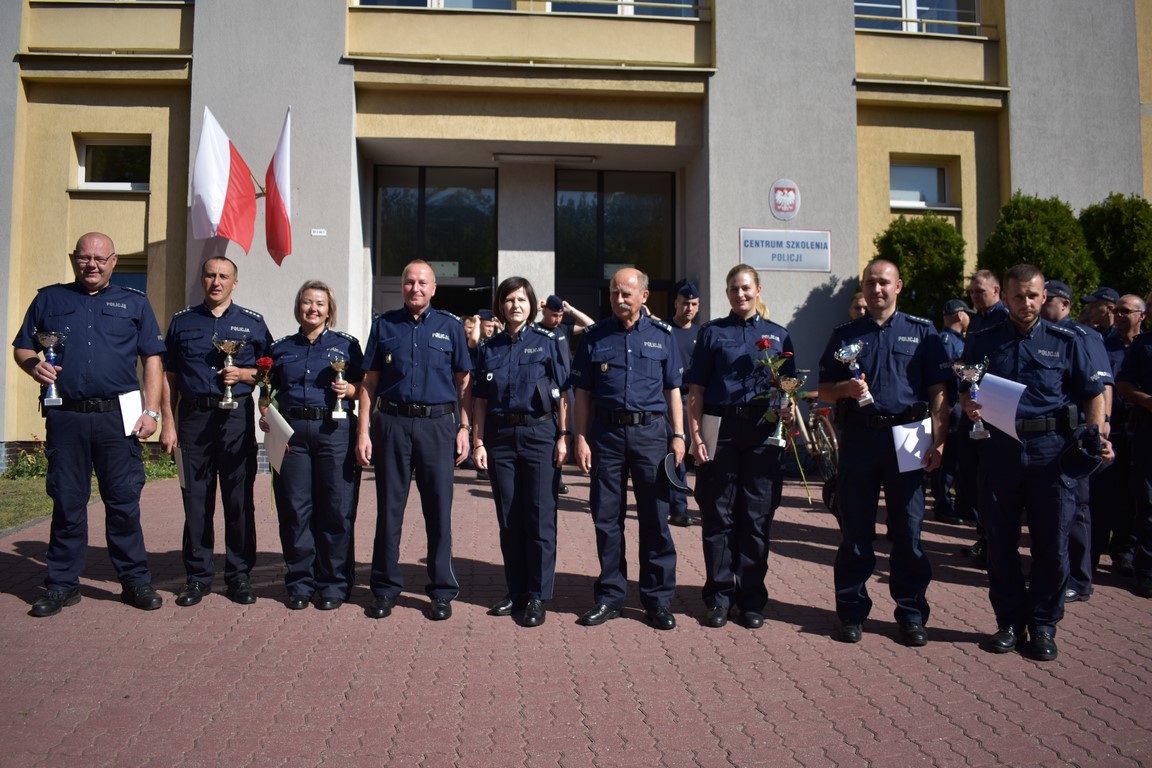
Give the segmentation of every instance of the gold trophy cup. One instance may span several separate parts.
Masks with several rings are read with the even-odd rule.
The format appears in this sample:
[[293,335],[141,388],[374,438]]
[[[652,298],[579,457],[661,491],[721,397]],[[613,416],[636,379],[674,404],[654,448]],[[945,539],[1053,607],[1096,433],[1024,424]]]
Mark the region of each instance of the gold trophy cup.
[[[781,393],[781,406],[794,397],[794,393],[803,385],[805,378],[789,377],[781,377],[778,386]],[[784,423],[782,417],[778,415],[776,427],[772,435],[765,441],[769,446],[784,448],[788,441],[784,438],[783,428]]]
[[[212,340],[214,347],[225,355],[224,368],[233,367],[233,357],[244,347],[248,340],[246,336],[239,339],[222,339],[214,334]],[[230,410],[238,408],[238,403],[233,397],[231,385],[225,385],[223,397],[217,407],[221,409]]]
[[[327,355],[330,367],[335,371],[335,376],[337,381],[344,381],[344,372],[347,366],[347,360],[345,355],[341,350],[334,348],[330,348]],[[331,418],[335,420],[347,419],[347,412],[344,407],[343,398],[337,396],[335,404],[331,412]]]

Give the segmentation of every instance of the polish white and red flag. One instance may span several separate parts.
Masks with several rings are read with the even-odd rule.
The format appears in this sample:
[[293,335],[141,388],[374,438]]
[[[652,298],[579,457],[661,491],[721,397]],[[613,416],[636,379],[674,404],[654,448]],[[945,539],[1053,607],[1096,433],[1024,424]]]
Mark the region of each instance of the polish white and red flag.
[[203,123],[195,160],[191,184],[191,218],[193,238],[204,239],[214,236],[223,237],[236,242],[248,253],[253,239],[256,214],[256,195],[251,171],[206,105],[204,109]]
[[291,131],[291,109],[289,106],[277,147],[267,170],[265,179],[266,241],[269,253],[277,265],[281,265],[284,258],[292,252],[291,217],[290,137]]

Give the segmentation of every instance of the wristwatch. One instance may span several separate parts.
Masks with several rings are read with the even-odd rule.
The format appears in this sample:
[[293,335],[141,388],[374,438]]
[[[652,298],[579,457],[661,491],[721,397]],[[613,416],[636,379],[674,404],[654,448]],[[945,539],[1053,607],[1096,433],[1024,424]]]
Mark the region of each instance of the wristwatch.
[[141,414],[149,416],[155,421],[159,422],[161,414],[158,412],[152,410],[144,409]]

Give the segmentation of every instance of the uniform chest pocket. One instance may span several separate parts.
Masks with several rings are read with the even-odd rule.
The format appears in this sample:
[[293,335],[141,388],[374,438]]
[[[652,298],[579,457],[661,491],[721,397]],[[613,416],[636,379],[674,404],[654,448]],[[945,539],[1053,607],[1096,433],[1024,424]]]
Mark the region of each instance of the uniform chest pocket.
[[712,345],[715,370],[726,373],[730,372],[741,377],[745,377],[752,373],[754,366],[752,355],[750,351],[746,350],[740,340],[728,338],[713,338]]
[[37,329],[37,331],[60,333],[78,329],[80,325],[79,315],[75,309],[61,309],[54,311],[49,311],[47,314],[46,326]]
[[429,352],[426,363],[429,366],[434,369],[441,370],[450,369],[453,350],[453,345],[450,338],[434,335],[428,339],[426,347]]
[[135,318],[126,306],[120,306],[116,304],[105,304],[101,310],[100,322],[102,327],[101,331],[110,339],[126,342],[135,340],[137,333]]
[[670,353],[667,345],[659,345],[655,342],[648,342],[640,345],[637,356],[640,362],[639,368],[644,375],[656,378],[662,377],[663,370]]
[[188,329],[180,331],[176,334],[175,341],[184,357],[205,356],[214,349],[206,337],[206,333],[200,329]]

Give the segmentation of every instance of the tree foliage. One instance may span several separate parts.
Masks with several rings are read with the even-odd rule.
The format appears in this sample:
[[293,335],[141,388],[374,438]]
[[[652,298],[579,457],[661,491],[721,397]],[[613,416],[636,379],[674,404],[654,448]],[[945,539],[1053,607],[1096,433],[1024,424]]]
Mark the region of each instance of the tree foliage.
[[899,308],[903,311],[936,321],[940,318],[944,305],[949,299],[963,297],[963,281],[965,241],[950,221],[942,216],[928,212],[908,219],[903,215],[891,223],[887,229],[875,238],[876,257],[893,262],[899,269],[904,286],[899,299]]
[[1089,252],[1100,269],[1099,283],[1115,288],[1122,294],[1132,293],[1144,296],[1152,287],[1152,204],[1140,196],[1114,193],[1102,202],[1085,208],[1079,218]]
[[997,224],[978,255],[978,268],[990,270],[1001,278],[1014,265],[1026,263],[1038,267],[1047,278],[1061,280],[1071,287],[1075,296],[1091,293],[1098,285],[1100,272],[1089,253],[1081,227],[1070,206],[1058,197],[1043,199],[1017,191],[1001,210]]

